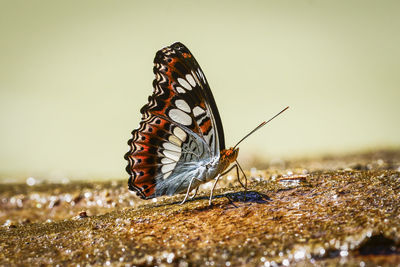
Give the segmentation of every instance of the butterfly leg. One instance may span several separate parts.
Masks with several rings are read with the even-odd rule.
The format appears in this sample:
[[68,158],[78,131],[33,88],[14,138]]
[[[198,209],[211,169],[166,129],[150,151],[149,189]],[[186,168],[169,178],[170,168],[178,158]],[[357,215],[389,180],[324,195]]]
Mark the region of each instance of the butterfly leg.
[[[180,204],[184,204],[186,201],[188,197],[191,190],[190,191],[193,181],[197,178],[195,177],[194,176],[191,180],[189,185],[184,199]],[[195,193],[196,196],[197,192],[198,187],[197,187]]]
[[[243,188],[247,189],[247,182],[247,178],[242,169],[240,166],[241,165],[236,164],[234,165],[230,168],[221,174],[221,176],[222,176],[228,173],[234,168],[236,168],[236,172],[238,180],[238,181]],[[239,171],[239,167],[242,172],[245,178],[246,184],[246,185],[243,185],[243,184],[240,179]]]
[[[245,190],[245,199],[246,201],[247,187],[247,177],[244,172],[243,170],[237,161],[236,160],[236,164],[235,164],[230,168],[221,174],[222,175],[224,175],[231,171],[234,168],[236,168],[236,172],[238,181],[240,184]],[[245,186],[241,181],[240,179],[239,168],[244,176],[245,180]]]
[[221,176],[222,175],[218,175],[215,179],[215,181],[211,190],[211,192],[209,200],[209,204],[211,207],[212,203],[212,200],[213,192],[215,188],[217,183],[219,180]]
[[197,194],[199,187],[200,186],[196,187],[194,194],[188,199],[194,199]]
[[238,162],[236,159],[236,161],[237,165],[240,169],[243,175],[244,175],[245,181],[245,185],[243,186],[244,185],[240,182],[238,168],[237,170],[237,174],[238,180],[240,183],[245,189],[245,200],[246,202],[247,188],[247,181],[248,181],[247,177],[242,168]]

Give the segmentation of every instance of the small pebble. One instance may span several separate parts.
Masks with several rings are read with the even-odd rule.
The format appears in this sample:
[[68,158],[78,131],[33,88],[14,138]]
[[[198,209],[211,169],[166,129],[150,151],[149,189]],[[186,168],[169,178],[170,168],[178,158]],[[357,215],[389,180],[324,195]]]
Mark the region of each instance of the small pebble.
[[90,216],[88,216],[86,211],[83,211],[79,212],[79,214],[74,218],[78,219],[81,219],[89,217]]

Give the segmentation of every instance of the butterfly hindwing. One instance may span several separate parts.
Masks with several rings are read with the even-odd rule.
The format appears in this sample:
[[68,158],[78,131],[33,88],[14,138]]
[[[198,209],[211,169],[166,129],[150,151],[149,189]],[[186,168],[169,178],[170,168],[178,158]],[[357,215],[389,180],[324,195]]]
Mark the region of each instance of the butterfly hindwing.
[[135,189],[140,193],[142,197],[147,197],[154,194],[157,177],[162,179],[167,178],[175,167],[181,156],[182,152],[182,143],[186,141],[188,137],[184,131],[176,125],[160,117],[155,116],[149,113],[145,113],[138,129],[132,132],[133,137],[128,143],[130,147],[130,151],[125,155],[128,162],[127,170],[130,175],[129,185],[131,189]]
[[154,62],[154,72],[156,77],[153,83],[154,90],[147,104],[141,108],[142,118],[140,127],[132,132],[132,137],[129,141],[130,151],[124,156],[128,161],[127,171],[130,175],[129,184],[130,189],[135,189],[142,198],[149,198],[166,194],[170,195],[186,189],[201,160],[210,158],[219,155],[220,150],[224,149],[224,136],[220,117],[212,94],[205,77],[196,60],[187,48],[182,43],[176,43],[157,52]]

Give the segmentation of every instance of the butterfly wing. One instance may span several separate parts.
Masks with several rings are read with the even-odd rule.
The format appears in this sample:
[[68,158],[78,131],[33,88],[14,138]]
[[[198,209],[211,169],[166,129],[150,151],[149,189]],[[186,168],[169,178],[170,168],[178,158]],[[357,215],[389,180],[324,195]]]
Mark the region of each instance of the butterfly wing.
[[158,51],[154,60],[154,72],[156,77],[153,83],[154,90],[147,104],[141,108],[142,118],[139,128],[132,132],[132,137],[128,142],[130,149],[125,156],[128,161],[127,171],[130,175],[128,183],[131,190],[136,190],[141,198],[149,198],[164,195],[171,195],[182,191],[187,188],[190,181],[197,173],[197,169],[212,158],[219,157],[220,151],[225,148],[223,128],[216,104],[206,79],[198,63],[188,49],[182,43],[175,43],[170,46]]

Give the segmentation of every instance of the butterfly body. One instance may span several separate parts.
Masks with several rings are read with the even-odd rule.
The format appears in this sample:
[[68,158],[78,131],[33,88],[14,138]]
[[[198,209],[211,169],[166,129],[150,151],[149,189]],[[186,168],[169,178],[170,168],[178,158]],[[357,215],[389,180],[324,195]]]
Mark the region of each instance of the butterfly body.
[[126,153],[125,158],[128,162],[126,169],[130,176],[128,183],[129,189],[135,190],[140,197],[146,199],[166,195],[172,195],[183,192],[189,193],[192,189],[196,189],[201,184],[219,177],[237,157],[238,149],[233,148],[225,149],[223,127],[215,101],[206,79],[200,67],[194,57],[184,45],[178,42],[160,50],[156,53],[153,70],[155,77],[153,84],[154,90],[147,104],[141,108],[142,118],[138,129],[132,131],[132,138],[127,142],[131,149]]
[[166,179],[161,181],[157,183],[155,193],[152,197],[156,197],[164,195],[173,195],[177,193],[181,193],[196,188],[200,185],[209,181],[215,178],[229,167],[230,164],[235,160],[236,160],[237,154],[233,157],[226,157],[223,153],[221,157],[216,157],[208,159],[201,160],[197,162],[193,162],[180,165],[175,169],[176,175],[174,175],[172,179]]

